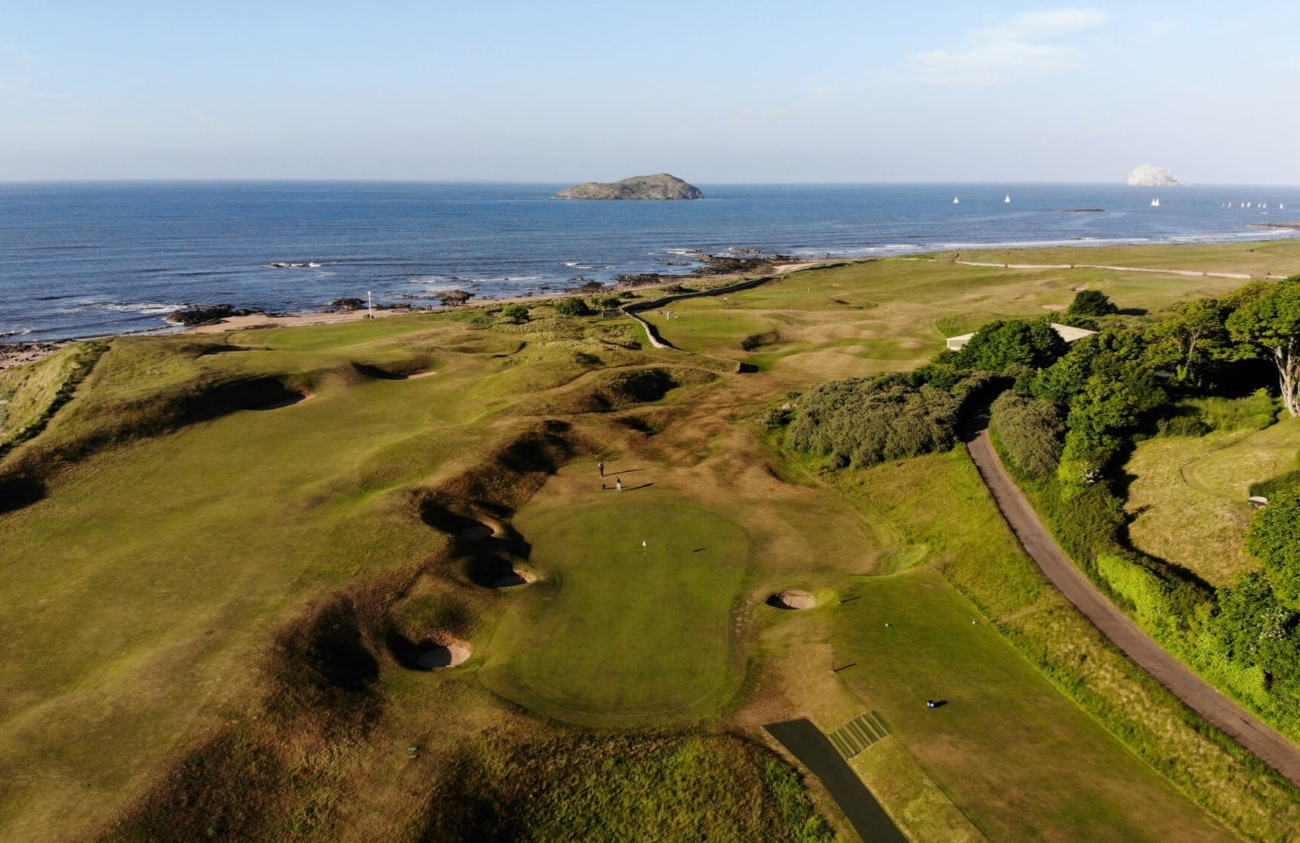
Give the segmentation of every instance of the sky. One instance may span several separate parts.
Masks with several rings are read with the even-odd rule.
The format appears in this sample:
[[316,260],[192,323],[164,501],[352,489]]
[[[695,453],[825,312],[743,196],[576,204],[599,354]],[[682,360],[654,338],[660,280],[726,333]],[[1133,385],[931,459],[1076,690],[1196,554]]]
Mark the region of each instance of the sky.
[[572,183],[667,171],[698,184],[846,182],[1122,182],[1138,164],[1166,167],[1187,184],[1300,185],[1300,0],[1095,3],[802,1],[784,2],[509,0],[193,0],[0,0],[0,181],[111,179],[353,179]]

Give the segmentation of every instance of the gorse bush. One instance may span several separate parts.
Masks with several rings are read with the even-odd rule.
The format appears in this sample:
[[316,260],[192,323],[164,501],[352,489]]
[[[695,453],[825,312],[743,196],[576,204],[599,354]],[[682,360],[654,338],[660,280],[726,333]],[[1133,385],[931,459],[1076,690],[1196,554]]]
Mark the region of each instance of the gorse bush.
[[914,373],[835,381],[816,388],[799,397],[787,434],[787,444],[795,449],[830,458],[835,467],[871,465],[882,461],[947,450],[955,444],[958,418],[966,400],[988,383],[985,378],[960,376],[947,367],[935,366]]
[[1008,390],[993,403],[990,427],[994,436],[998,437],[1012,466],[1019,474],[1030,477],[1046,476],[1056,469],[1061,456],[1065,431],[1064,416],[1055,402],[1034,399]]
[[587,316],[592,312],[586,302],[581,297],[570,297],[561,299],[555,303],[554,308],[557,315],[566,317]]

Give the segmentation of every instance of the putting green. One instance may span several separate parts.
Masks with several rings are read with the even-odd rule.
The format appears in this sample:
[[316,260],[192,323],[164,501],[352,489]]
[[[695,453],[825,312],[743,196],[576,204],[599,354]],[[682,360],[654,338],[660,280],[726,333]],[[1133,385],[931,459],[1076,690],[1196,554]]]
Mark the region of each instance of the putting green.
[[525,510],[515,524],[533,545],[532,560],[546,579],[521,591],[505,610],[480,677],[488,686],[509,699],[553,717],[589,725],[635,725],[718,714],[738,688],[741,673],[733,662],[733,608],[749,563],[750,541],[744,529],[672,491],[639,486],[636,473],[623,478],[628,491],[593,494],[569,508],[547,507]]

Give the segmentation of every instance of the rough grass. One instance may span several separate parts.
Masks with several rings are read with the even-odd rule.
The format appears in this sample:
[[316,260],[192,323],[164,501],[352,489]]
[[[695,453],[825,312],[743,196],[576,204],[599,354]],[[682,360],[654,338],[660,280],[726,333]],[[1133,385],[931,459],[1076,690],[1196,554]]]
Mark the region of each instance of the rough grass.
[[1257,564],[1245,551],[1241,542],[1252,511],[1246,501],[1254,484],[1287,472],[1294,464],[1300,449],[1300,420],[1288,420],[1255,432],[1214,433],[1201,437],[1160,437],[1140,443],[1124,469],[1132,476],[1126,508],[1132,517],[1128,530],[1134,548],[1187,569],[1215,587],[1229,585],[1239,572],[1257,569]]
[[73,344],[32,365],[0,371],[0,431],[0,455],[14,445],[38,434],[58,409],[71,399],[78,385],[90,372],[108,346],[99,342],[83,342]]
[[489,740],[467,751],[457,778],[458,789],[433,811],[427,840],[513,840],[656,841],[704,840],[737,841],[767,840],[812,843],[834,839],[832,829],[816,814],[795,772],[770,753],[733,736],[692,733],[606,734],[557,733],[548,739],[513,747],[508,753]]

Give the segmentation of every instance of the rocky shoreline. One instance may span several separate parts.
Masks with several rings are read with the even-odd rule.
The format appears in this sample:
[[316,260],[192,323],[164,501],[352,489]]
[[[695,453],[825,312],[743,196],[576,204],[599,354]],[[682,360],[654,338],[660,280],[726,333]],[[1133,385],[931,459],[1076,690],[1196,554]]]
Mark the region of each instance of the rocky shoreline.
[[35,342],[0,343],[0,370],[16,367],[36,362],[53,354],[71,343],[67,341],[45,341]]

